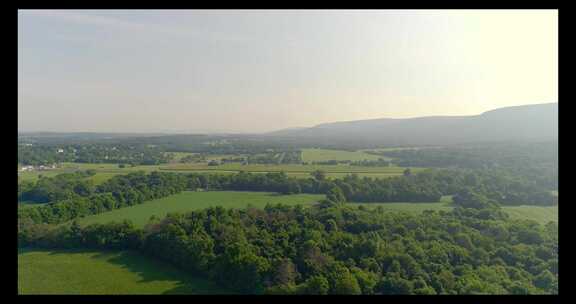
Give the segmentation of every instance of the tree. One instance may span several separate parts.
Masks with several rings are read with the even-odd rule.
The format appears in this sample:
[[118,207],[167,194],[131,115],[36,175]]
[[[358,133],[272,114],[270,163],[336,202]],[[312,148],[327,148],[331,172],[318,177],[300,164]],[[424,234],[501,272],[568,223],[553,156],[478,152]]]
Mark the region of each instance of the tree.
[[328,294],[330,286],[328,280],[324,276],[320,275],[315,275],[306,280],[304,284],[299,289],[298,293],[302,294],[315,295],[324,295]]
[[326,195],[327,200],[328,200],[335,203],[336,204],[340,205],[345,204],[346,200],[346,198],[343,193],[341,189],[338,187],[333,187]]
[[274,279],[274,283],[280,285],[287,285],[294,284],[296,279],[299,275],[298,270],[297,272],[296,267],[289,258],[285,258],[278,261],[275,268]]
[[316,170],[310,173],[310,175],[315,179],[318,181],[324,181],[326,178],[326,173],[324,171],[320,170]]
[[412,174],[411,170],[410,168],[406,168],[403,172],[403,175],[407,177],[407,176],[411,176]]
[[331,294],[361,294],[362,292],[358,281],[354,275],[352,275],[348,268],[342,265],[336,264],[329,271],[327,275],[329,281],[331,286],[330,291]]
[[407,295],[412,294],[413,287],[411,282],[407,280],[402,278],[398,275],[387,275],[382,278],[378,284],[376,288],[377,291],[382,294],[399,295]]
[[553,288],[556,279],[552,273],[548,270],[543,270],[539,275],[534,278],[534,284],[535,286],[544,290],[549,290]]

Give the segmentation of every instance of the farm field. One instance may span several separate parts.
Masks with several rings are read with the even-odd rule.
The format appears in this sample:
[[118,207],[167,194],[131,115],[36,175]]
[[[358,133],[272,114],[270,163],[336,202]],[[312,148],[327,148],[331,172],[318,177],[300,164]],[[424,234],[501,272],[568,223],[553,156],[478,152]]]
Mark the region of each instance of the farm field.
[[[277,165],[255,164],[243,165],[235,163],[230,163],[217,166],[210,166],[202,164],[179,164],[175,165],[161,166],[159,170],[172,171],[228,171],[237,172],[241,171],[250,172],[286,172],[287,174],[294,173],[309,173],[316,170],[321,170],[327,173],[339,173],[345,175],[349,173],[366,174],[377,174],[394,176],[403,174],[405,167],[372,167],[354,166],[342,165],[305,165],[289,164]],[[410,167],[411,171],[415,173],[426,169],[424,168],[416,168]]]
[[[161,171],[183,173],[203,173],[230,174],[242,171],[254,173],[258,173],[279,172],[284,171],[289,176],[301,178],[310,178],[309,173],[315,170],[325,170],[327,177],[340,178],[352,173],[355,173],[362,177],[385,178],[402,175],[405,167],[369,167],[338,165],[298,165],[294,164],[272,165],[263,165],[257,164],[247,165],[243,165],[236,163],[225,164],[217,166],[209,166],[205,164],[186,164],[176,163],[165,165],[146,165],[131,167],[119,168],[117,164],[100,164],[78,163],[62,163],[60,168],[43,171],[34,171],[18,172],[19,179],[23,181],[25,180],[36,181],[40,175],[48,177],[52,177],[59,174],[91,169],[95,170],[96,174],[90,177],[97,185],[118,174],[127,174],[131,172],[142,171],[149,172],[161,170]],[[418,172],[426,168],[411,168],[412,172]]]
[[440,146],[424,146],[422,147],[396,147],[382,148],[368,149],[358,150],[361,152],[379,152],[392,151],[411,150],[429,149],[434,148],[440,148]]
[[146,202],[142,204],[115,210],[82,218],[77,221],[82,225],[86,225],[96,223],[105,223],[113,221],[121,221],[125,219],[131,220],[136,226],[143,227],[152,215],[162,218],[172,212],[183,212],[217,206],[222,206],[228,208],[242,208],[251,205],[255,207],[262,208],[268,203],[279,203],[292,205],[303,204],[310,204],[324,198],[324,195],[306,194],[282,195],[276,193],[258,192],[244,192],[224,191],[202,192],[185,191],[181,193],[164,198]]
[[[546,224],[550,221],[558,222],[558,207],[556,206],[545,207],[537,206],[505,206],[501,208],[513,219],[526,219],[533,220],[542,225]],[[370,208],[374,208],[381,206],[384,210],[414,213],[420,213],[425,210],[446,211],[450,211],[454,208],[449,203],[445,202],[429,203],[431,202],[415,203],[396,202],[392,203],[360,203],[348,204],[351,206],[361,205]]]
[[377,155],[368,154],[363,152],[358,151],[354,152],[338,150],[318,149],[302,149],[302,161],[305,162],[321,161],[336,160],[340,161],[347,160],[355,161],[364,160],[378,160],[378,158],[385,158]]
[[[222,206],[228,208],[243,208],[249,205],[258,208],[262,208],[268,203],[279,203],[291,205],[309,205],[324,198],[324,195],[307,194],[287,195],[282,195],[274,193],[260,192],[224,191],[200,192],[185,191],[179,194],[133,206],[78,219],[79,224],[86,225],[96,223],[105,223],[113,221],[131,220],[136,226],[143,227],[152,215],[162,218],[167,214],[173,212],[183,212],[217,206]],[[389,211],[398,211],[414,213],[420,213],[425,210],[449,211],[453,209],[450,196],[444,196],[441,202],[435,202],[409,203],[405,202],[367,203],[347,203],[349,207],[355,208],[359,206],[364,206],[370,208],[375,208],[379,206]],[[502,208],[513,218],[534,220],[544,225],[549,221],[558,221],[558,207],[522,206],[507,206]]]
[[215,285],[209,281],[189,275],[170,265],[144,256],[134,252],[124,251],[59,250],[18,250],[18,294],[78,294],[89,295],[108,294],[112,295],[129,294],[225,294],[230,292]]
[[502,209],[509,214],[511,218],[522,219],[529,219],[534,220],[538,222],[543,225],[551,221],[558,222],[558,206],[542,207],[544,206],[507,206]]

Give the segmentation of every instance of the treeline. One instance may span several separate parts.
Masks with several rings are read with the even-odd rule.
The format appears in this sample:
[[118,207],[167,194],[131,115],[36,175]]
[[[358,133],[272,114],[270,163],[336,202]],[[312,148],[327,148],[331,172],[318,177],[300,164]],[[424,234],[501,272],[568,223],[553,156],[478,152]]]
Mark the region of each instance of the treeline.
[[87,178],[96,174],[95,170],[87,170],[70,173],[64,173],[50,178],[42,176],[35,182],[26,180],[18,183],[18,201],[25,201],[39,203],[46,203],[52,201],[64,200],[79,197],[85,197],[94,193],[95,187],[92,181]]
[[[19,217],[30,217],[36,222],[53,223],[67,221],[76,217],[98,213],[141,203],[145,201],[177,193],[181,191],[202,189],[209,190],[256,191],[276,192],[284,194],[310,193],[319,194],[327,194],[336,187],[341,193],[346,201],[357,202],[438,202],[443,195],[457,195],[456,204],[481,199],[479,205],[557,205],[557,198],[545,188],[531,180],[508,174],[504,171],[486,170],[429,170],[412,175],[408,169],[405,176],[383,179],[365,177],[361,178],[356,175],[349,175],[341,179],[327,179],[321,171],[313,172],[313,177],[306,179],[289,177],[284,173],[253,174],[244,172],[228,175],[191,173],[187,174],[153,172],[147,175],[142,172],[116,176],[83,195],[70,197],[67,188],[62,188],[62,194],[58,193],[59,188],[54,187],[48,194],[65,199],[33,208],[19,208]],[[34,188],[24,193],[38,193]],[[46,183],[39,181],[41,190]]]
[[246,159],[246,164],[278,164],[276,165],[285,164],[301,164],[302,160],[300,151],[277,151],[275,152],[269,152],[261,154],[253,155],[249,155]]
[[438,202],[443,195],[453,195],[463,191],[474,191],[502,205],[553,205],[557,203],[557,198],[551,194],[548,188],[537,181],[529,178],[515,175],[508,171],[502,170],[435,170],[431,169],[412,175],[408,169],[406,175],[387,179],[363,177],[353,174],[340,179],[327,179],[322,171],[312,173],[313,177],[306,179],[289,177],[284,173],[251,174],[243,172],[231,175],[220,175],[188,174],[190,189],[200,188],[211,190],[264,191],[277,192],[285,194],[304,193],[326,194],[330,189],[337,187],[343,192],[347,201],[358,202]]
[[18,162],[24,165],[44,165],[65,162],[96,163],[112,163],[142,165],[155,165],[168,162],[172,157],[159,147],[141,144],[142,145],[114,144],[88,144],[66,145],[39,145],[18,145]]
[[[251,208],[226,210],[220,206],[182,214],[173,214],[160,221],[152,221],[143,229],[137,229],[129,222],[91,225],[83,228],[76,224],[55,227],[20,221],[18,237],[19,246],[58,248],[82,247],[102,249],[131,249],[173,264],[185,271],[208,278],[224,286],[246,294],[475,294],[558,294],[558,226],[553,222],[543,226],[531,221],[508,220],[489,210],[458,208],[451,212],[426,211],[420,215],[384,212],[382,208],[352,208],[341,205],[311,208],[270,205],[263,210]],[[480,217],[481,212],[494,216]]]
[[29,208],[18,207],[18,217],[19,221],[27,219],[35,223],[48,223],[53,224],[65,222],[80,217],[88,215],[101,213],[115,209],[122,208],[142,203],[146,201],[164,197],[181,192],[187,188],[187,178],[183,175],[172,173],[153,172],[147,175],[142,172],[136,172],[125,175],[121,175],[115,176],[102,184],[98,185],[91,194],[82,196],[76,196]]
[[379,160],[360,160],[356,161],[348,160],[334,160],[318,161],[314,161],[310,162],[310,164],[315,165],[338,165],[340,164],[353,166],[376,167],[387,167],[391,165],[392,163],[391,161],[385,160],[381,158],[377,159]]
[[427,167],[453,167],[474,169],[493,168],[505,168],[538,167],[546,166],[557,167],[558,163],[558,142],[545,142],[541,143],[519,144],[499,144],[436,148],[395,150],[380,152],[377,154],[395,158],[394,163],[400,166]]

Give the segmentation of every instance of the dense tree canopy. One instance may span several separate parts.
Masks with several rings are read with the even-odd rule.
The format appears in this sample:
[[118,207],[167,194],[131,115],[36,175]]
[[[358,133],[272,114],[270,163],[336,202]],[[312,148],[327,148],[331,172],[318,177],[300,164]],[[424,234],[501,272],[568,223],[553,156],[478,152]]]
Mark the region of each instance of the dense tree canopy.
[[129,222],[92,225],[82,228],[76,224],[55,227],[43,224],[21,223],[19,231],[19,246],[65,247],[76,246],[96,248],[132,249],[169,262],[189,272],[206,276],[222,285],[243,293],[300,294],[524,294],[557,293],[558,279],[558,246],[557,225],[552,222],[545,226],[529,221],[511,220],[495,216],[486,218],[479,215],[486,209],[458,208],[451,212],[427,211],[420,215],[367,210],[336,205],[326,208],[309,208],[269,205],[264,210],[249,208],[239,210],[217,207],[181,214],[173,214],[160,221],[153,221],[143,229],[136,229]]

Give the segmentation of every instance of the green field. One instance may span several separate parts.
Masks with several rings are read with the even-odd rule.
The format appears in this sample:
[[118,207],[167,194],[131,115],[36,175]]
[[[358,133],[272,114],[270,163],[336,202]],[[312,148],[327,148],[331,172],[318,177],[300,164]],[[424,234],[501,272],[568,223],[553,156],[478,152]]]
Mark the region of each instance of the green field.
[[[547,207],[535,206],[505,206],[501,208],[513,219],[526,219],[533,220],[543,225],[547,224],[550,221],[558,222],[558,207],[556,206]],[[446,201],[445,202],[431,203],[427,202],[419,203],[407,203],[403,202],[393,203],[360,203],[348,204],[351,206],[361,205],[370,208],[375,208],[379,206],[389,211],[399,211],[413,213],[420,213],[425,210],[446,211],[450,211],[454,208]]]
[[[299,165],[295,164],[273,165],[262,165],[258,164],[244,165],[237,163],[230,163],[217,166],[209,166],[204,163],[189,163],[187,164],[175,163],[164,165],[147,165],[131,167],[119,168],[117,164],[98,164],[76,163],[62,163],[60,167],[56,169],[43,171],[34,171],[18,172],[18,176],[20,180],[24,180],[37,181],[39,174],[48,177],[52,177],[59,174],[91,169],[95,170],[96,174],[90,178],[97,184],[101,183],[116,175],[139,171],[151,172],[160,170],[165,172],[188,173],[200,173],[231,174],[242,171],[254,173],[283,172],[290,176],[300,178],[310,178],[309,173],[315,170],[321,170],[325,171],[327,176],[333,178],[340,178],[352,173],[355,173],[362,177],[385,178],[402,175],[405,168],[401,167],[368,167],[341,165]],[[425,168],[411,168],[412,172],[418,172]]]
[[503,207],[503,210],[507,212],[512,218],[517,219],[529,219],[537,221],[541,224],[545,224],[551,221],[558,222],[558,206],[545,207],[537,206],[511,206],[509,207]]
[[302,162],[324,161],[335,160],[341,161],[348,160],[354,161],[367,160],[377,160],[380,158],[384,158],[386,157],[375,155],[369,154],[362,152],[358,151],[354,152],[337,150],[319,149],[302,149]]
[[[186,191],[179,194],[130,207],[115,210],[79,219],[79,224],[86,225],[96,223],[104,223],[129,219],[138,227],[143,227],[152,215],[162,218],[167,214],[173,212],[183,212],[217,206],[222,206],[228,208],[243,208],[249,205],[262,209],[267,203],[279,203],[291,205],[309,205],[322,199],[324,195],[305,194],[291,195],[282,195],[274,193],[258,192],[240,192],[228,191],[196,192]],[[425,210],[449,211],[453,209],[450,196],[444,196],[440,202],[434,203],[427,202],[417,203],[398,202],[348,203],[349,206],[354,208],[361,205],[370,208],[380,206],[389,211],[401,211],[413,213],[420,213]],[[534,220],[544,225],[549,221],[558,221],[558,207],[522,206],[507,206],[502,208],[513,218]]]
[[207,280],[191,276],[168,264],[148,258],[134,252],[122,251],[52,250],[18,250],[18,294],[79,294],[88,295],[111,294],[225,294],[230,292],[215,285]]
[[242,208],[251,205],[255,207],[263,208],[268,203],[279,203],[291,205],[304,204],[308,204],[323,199],[324,195],[305,194],[287,195],[282,195],[274,193],[258,192],[238,192],[228,191],[198,192],[186,191],[181,193],[164,198],[146,202],[142,204],[94,215],[79,219],[79,223],[83,225],[95,223],[105,223],[113,221],[121,221],[124,219],[130,219],[136,226],[143,227],[152,215],[162,218],[167,214],[173,212],[183,212],[217,206],[222,206],[228,208]]
[[[287,164],[278,165],[258,164],[254,164],[244,165],[236,163],[230,163],[217,166],[209,166],[205,164],[177,164],[165,166],[161,166],[159,170],[166,171],[187,171],[192,172],[196,171],[205,172],[237,172],[242,171],[256,173],[279,172],[308,174],[313,171],[318,170],[322,170],[329,174],[340,174],[344,175],[352,173],[356,173],[360,175],[367,174],[375,174],[393,176],[402,175],[406,168],[402,167],[368,167],[360,166],[338,165],[309,165]],[[411,172],[420,172],[426,168],[411,168]]]

